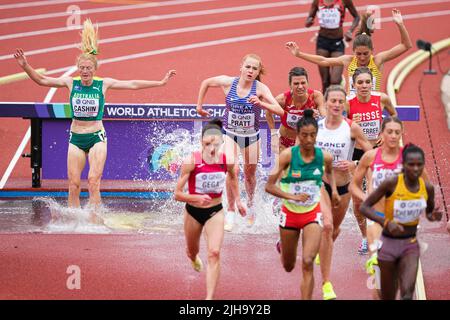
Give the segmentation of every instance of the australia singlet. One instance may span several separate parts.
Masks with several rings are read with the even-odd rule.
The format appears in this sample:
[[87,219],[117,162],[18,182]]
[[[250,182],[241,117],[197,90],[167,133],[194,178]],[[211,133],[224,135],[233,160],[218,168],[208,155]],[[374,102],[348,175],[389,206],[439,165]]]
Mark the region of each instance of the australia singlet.
[[348,160],[352,159],[355,142],[351,137],[351,121],[347,119],[343,120],[338,128],[332,130],[327,128],[326,127],[326,117],[318,121],[318,132],[316,140],[316,147],[320,148],[328,152],[332,155],[333,159],[333,166],[336,166],[339,161]]
[[257,135],[259,132],[259,123],[261,111],[261,108],[254,105],[246,100],[251,96],[256,95],[257,87],[257,80],[253,81],[251,89],[248,95],[242,98],[237,95],[237,86],[240,78],[235,78],[232,84],[229,92],[226,97],[226,107],[224,115],[224,130],[237,136],[248,137]]
[[345,17],[345,8],[341,0],[336,0],[331,4],[327,5],[323,0],[319,0],[318,9],[318,18],[320,27],[326,29],[336,29],[342,27]]
[[398,157],[395,161],[390,163],[386,162],[382,159],[382,149],[377,147],[377,151],[374,159],[370,166],[372,173],[372,187],[374,191],[382,182],[388,178],[394,175],[400,174],[402,169],[402,148],[400,148]]
[[381,130],[382,114],[381,97],[380,93],[376,92],[372,92],[369,102],[363,102],[359,101],[357,96],[352,97],[348,101],[349,106],[349,110],[348,119],[353,119],[354,114],[359,114],[361,118],[359,124],[368,140],[372,141],[378,139]]
[[314,90],[308,88],[307,93],[308,97],[304,105],[299,109],[293,103],[293,96],[290,90],[284,93],[285,99],[284,115],[281,118],[281,124],[289,129],[296,130],[298,121],[303,117],[303,113],[305,109],[317,109],[317,105],[315,104],[314,97]]
[[[373,55],[371,55],[368,66],[367,66],[370,70],[373,76],[372,86],[372,90],[375,91],[381,91],[381,82],[382,74],[377,65],[375,64]],[[356,69],[359,67],[358,64],[356,56],[354,56],[351,62],[348,67],[348,76],[349,84],[348,91],[350,95],[355,95],[356,91],[353,86],[353,75]]]
[[418,191],[414,193],[408,190],[404,181],[404,173],[398,175],[398,179],[396,187],[391,196],[385,198],[385,216],[387,220],[391,221],[393,220],[405,226],[413,226],[418,225],[420,216],[425,210],[427,206],[428,193],[427,192],[424,180],[419,176],[419,184],[420,186]]
[[80,77],[74,77],[73,80],[72,89],[70,95],[70,102],[72,117],[74,119],[84,121],[93,121],[102,120],[104,111],[103,79],[94,76],[93,83],[89,86],[83,86]]
[[225,180],[227,171],[225,154],[220,154],[220,161],[216,164],[208,164],[203,160],[201,152],[193,152],[195,167],[188,179],[188,188],[190,194],[206,194],[213,198],[217,198],[221,196],[225,185]]
[[324,170],[324,166],[323,153],[321,149],[315,147],[315,153],[314,160],[309,163],[305,163],[300,153],[300,146],[297,145],[291,148],[291,162],[289,168],[280,182],[280,186],[283,191],[295,195],[303,193],[308,194],[309,198],[305,202],[283,199],[283,204],[290,212],[299,213],[311,212],[320,202],[320,190],[322,183],[322,178]]

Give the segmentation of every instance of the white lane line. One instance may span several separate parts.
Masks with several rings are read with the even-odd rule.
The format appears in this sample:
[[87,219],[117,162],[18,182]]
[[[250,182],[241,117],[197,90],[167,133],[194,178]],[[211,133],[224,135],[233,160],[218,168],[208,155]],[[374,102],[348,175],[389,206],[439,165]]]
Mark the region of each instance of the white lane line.
[[[308,13],[301,13],[299,14],[295,14],[275,16],[243,20],[232,21],[220,23],[188,27],[157,31],[110,38],[100,40],[99,43],[102,44],[118,42],[160,36],[182,33],[230,27],[243,25],[254,24],[278,21],[282,20],[297,19],[308,16]],[[27,51],[26,54],[29,56],[71,49],[78,48],[78,44],[69,44],[41,49]],[[12,54],[9,54],[0,56],[0,61],[14,58]],[[423,13],[418,14],[404,15],[404,19],[409,19],[414,18],[418,15],[422,16]],[[446,15],[450,10],[440,11],[435,12],[435,16]],[[427,14],[431,14],[434,12],[429,12]],[[383,19],[381,19],[382,23]]]
[[[7,182],[14,168],[17,163],[30,139],[31,135],[31,127],[28,127],[26,133],[8,166],[0,182],[0,189],[3,189]],[[56,92],[57,88],[51,88],[48,92],[44,100],[44,104],[50,102]],[[73,65],[70,69],[65,72],[62,76],[69,76],[78,69]]]
[[[117,20],[97,23],[99,28],[122,25],[127,25],[135,23],[140,23],[152,21],[159,21],[178,18],[183,18],[216,14],[238,12],[262,9],[267,9],[279,7],[292,6],[298,5],[300,2],[304,3],[308,3],[308,1],[283,1],[285,2],[258,4],[242,6],[228,7],[216,9],[200,10],[177,13],[158,15],[154,15],[136,18]],[[77,30],[81,30],[82,26],[71,26],[71,28],[65,27],[33,31],[13,34],[9,34],[0,36],[0,40],[13,39],[24,37],[70,31]],[[437,0],[441,2],[445,0]]]
[[88,0],[47,0],[45,1],[37,1],[20,3],[8,4],[0,5],[0,10],[5,9],[12,9],[28,7],[43,6],[53,5],[67,3],[71,3],[71,4],[79,2],[84,2]]
[[[239,42],[275,37],[316,31],[320,28],[318,26],[314,27],[308,28],[286,29],[273,32],[256,34],[236,37],[222,39],[196,43],[167,48],[122,56],[107,59],[99,60],[100,64],[114,63],[131,59],[135,59],[157,55],[181,51],[205,47],[220,45]],[[444,11],[437,11],[413,14],[403,16],[403,20],[426,18],[438,16],[450,15],[450,10]],[[47,71],[45,75],[57,74],[68,70],[71,66]],[[379,19],[383,22],[389,22],[394,21],[392,17]],[[346,22],[343,26],[350,26],[352,22]]]
[[[198,3],[218,1],[219,0],[171,0],[173,1],[159,2],[152,2],[141,4],[124,5],[120,6],[107,7],[92,9],[80,10],[80,15],[87,15],[97,13],[114,12],[119,11],[121,12],[125,10],[134,10],[146,8],[158,7],[189,4],[192,3]],[[0,23],[15,23],[19,22],[36,20],[69,16],[73,14],[72,12],[59,12],[26,16],[22,16],[9,18],[0,19]]]
[[[126,25],[134,23],[140,23],[152,21],[158,21],[182,17],[189,17],[200,16],[208,14],[212,14],[227,13],[239,11],[273,8],[273,5],[261,4],[257,5],[248,6],[234,7],[187,12],[162,15],[155,15],[138,18],[116,20],[98,23],[99,28],[121,25]],[[71,28],[66,27],[54,28],[33,31],[11,34],[1,35],[0,40],[14,39],[39,35],[49,34],[63,32],[69,32],[75,30],[81,30],[82,26],[71,26]],[[381,9],[397,7],[398,8],[408,6],[406,7],[428,4],[450,2],[450,0],[418,0],[414,1],[407,1],[384,4],[379,5]],[[283,5],[277,5],[277,7],[285,6],[298,5],[300,1],[288,1],[283,3]],[[366,6],[356,7],[358,11],[365,10]],[[307,1],[302,1],[302,4],[309,2]],[[308,15],[306,12],[301,15]]]

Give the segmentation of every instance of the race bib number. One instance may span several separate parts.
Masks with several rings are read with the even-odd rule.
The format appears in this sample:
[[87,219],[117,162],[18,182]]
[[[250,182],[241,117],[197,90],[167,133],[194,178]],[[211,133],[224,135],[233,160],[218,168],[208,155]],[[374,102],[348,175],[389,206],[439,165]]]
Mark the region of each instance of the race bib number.
[[320,189],[318,185],[317,185],[315,181],[302,181],[297,183],[291,183],[289,186],[289,193],[296,195],[301,194],[306,194],[309,196],[307,200],[303,202],[299,201],[289,200],[287,201],[295,205],[300,206],[308,207],[314,205],[320,201]]
[[381,183],[388,178],[389,178],[400,173],[401,173],[401,166],[394,170],[388,169],[379,169],[379,167],[384,166],[381,164],[374,164],[374,171],[372,175],[372,183],[373,189],[374,189],[378,188]]
[[318,14],[319,22],[319,23],[322,28],[329,29],[336,29],[340,27],[341,14],[338,8],[334,7],[335,8],[326,8],[320,9]]
[[74,117],[83,118],[97,117],[97,116],[99,112],[99,99],[95,98],[85,98],[73,97],[72,99],[72,103],[73,113]]
[[302,114],[304,113],[298,113],[294,114],[290,113],[287,113],[287,117],[286,121],[288,126],[293,129],[297,129],[297,125],[298,121],[302,118]]
[[394,200],[394,219],[400,223],[404,224],[413,222],[418,220],[420,215],[423,213],[426,207],[426,201],[422,198],[423,199],[411,200]]
[[255,114],[253,113],[247,113],[243,114],[237,113],[230,111],[228,115],[228,128],[234,131],[235,132],[239,132],[244,133],[252,130],[255,126]]
[[213,173],[200,173],[196,175],[195,182],[195,192],[200,194],[204,194],[213,193],[217,194],[222,192],[224,188],[226,174],[223,172],[215,172]]
[[377,140],[380,132],[380,121],[378,120],[371,120],[369,121],[365,121],[359,122],[359,124],[368,140]]

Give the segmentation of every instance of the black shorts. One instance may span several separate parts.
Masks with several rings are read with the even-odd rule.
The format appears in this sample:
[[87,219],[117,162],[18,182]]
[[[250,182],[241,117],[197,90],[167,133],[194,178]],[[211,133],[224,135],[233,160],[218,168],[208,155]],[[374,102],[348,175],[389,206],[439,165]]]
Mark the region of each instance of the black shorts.
[[[348,187],[350,183],[345,184],[347,185],[342,186],[338,186],[337,189],[339,195],[343,195],[349,192]],[[332,190],[331,185],[323,181],[324,186],[326,190],[330,197],[330,200],[332,197]]]
[[190,215],[198,222],[203,226],[205,223],[217,213],[221,210],[223,209],[223,207],[222,203],[221,203],[217,205],[209,208],[198,208],[193,206],[189,204],[186,204],[185,208],[189,215]]
[[352,160],[355,161],[359,161],[362,157],[364,153],[364,151],[362,149],[354,148]]
[[256,135],[248,137],[240,136],[234,134],[227,131],[225,131],[225,134],[231,138],[232,138],[234,142],[238,144],[241,149],[246,148],[252,144],[258,141],[260,137],[259,134],[259,133]]
[[345,51],[345,46],[342,38],[340,39],[330,39],[319,35],[317,39],[316,48],[317,49],[328,50],[326,51],[333,52],[340,52],[344,53]]

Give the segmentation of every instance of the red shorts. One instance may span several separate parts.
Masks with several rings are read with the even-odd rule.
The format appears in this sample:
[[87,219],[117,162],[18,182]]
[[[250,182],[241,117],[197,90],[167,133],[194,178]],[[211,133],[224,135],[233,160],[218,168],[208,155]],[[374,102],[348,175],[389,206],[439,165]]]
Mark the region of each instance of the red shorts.
[[304,213],[296,213],[292,212],[283,205],[281,209],[280,216],[280,221],[279,225],[281,228],[288,229],[301,230],[307,225],[311,223],[316,223],[323,227],[323,220],[321,211],[320,204],[316,204],[318,205],[312,210],[308,212]]
[[281,145],[287,148],[294,146],[296,141],[295,139],[291,139],[286,137],[280,136],[279,141]]

